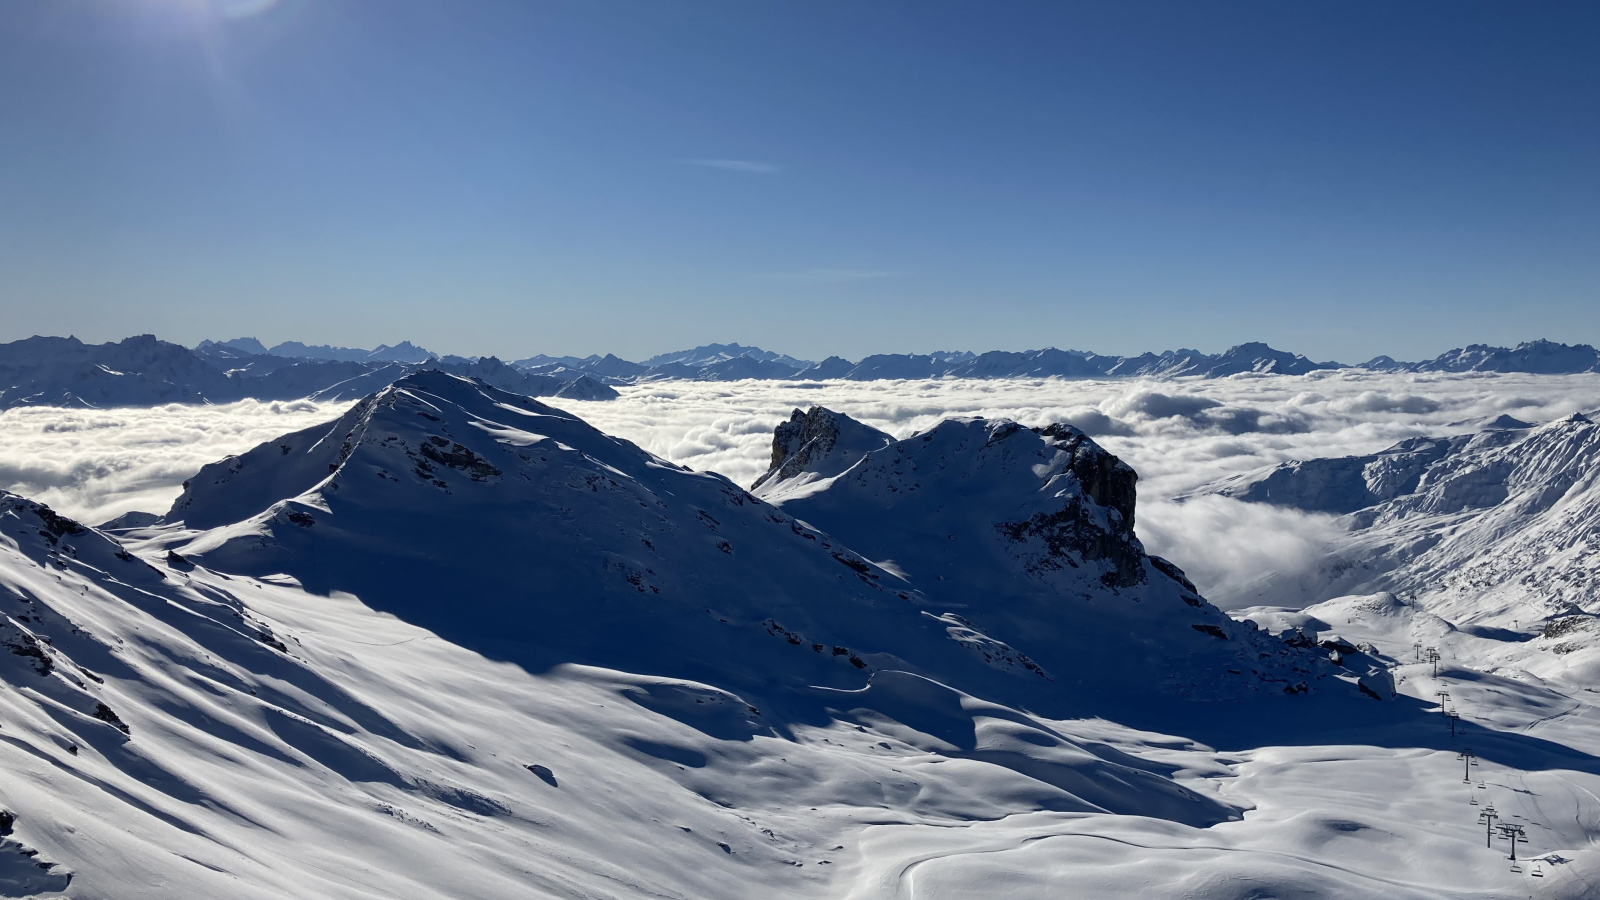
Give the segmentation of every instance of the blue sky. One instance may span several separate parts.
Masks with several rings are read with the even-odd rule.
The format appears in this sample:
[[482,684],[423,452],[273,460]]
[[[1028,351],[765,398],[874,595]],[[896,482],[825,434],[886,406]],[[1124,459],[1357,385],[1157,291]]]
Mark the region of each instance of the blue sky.
[[12,0],[0,5],[0,340],[48,332],[104,341],[143,331],[186,343],[241,335],[365,346],[408,339],[445,353],[615,353],[633,356],[733,339],[803,356],[1056,346],[1120,353],[1262,340],[1320,358],[1421,357],[1470,342],[1600,341],[1600,4],[1438,2],[1173,3],[613,2],[607,0]]

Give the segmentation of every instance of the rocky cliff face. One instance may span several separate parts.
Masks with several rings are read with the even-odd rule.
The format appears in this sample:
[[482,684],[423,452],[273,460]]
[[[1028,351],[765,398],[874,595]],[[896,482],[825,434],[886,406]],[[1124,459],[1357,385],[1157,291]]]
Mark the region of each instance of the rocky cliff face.
[[1049,551],[1031,564],[1035,568],[1076,567],[1082,563],[1105,562],[1109,568],[1098,577],[1107,587],[1130,587],[1145,582],[1145,553],[1134,532],[1137,475],[1134,470],[1072,426],[1057,423],[1036,431],[1045,441],[1069,457],[1064,466],[1077,481],[1082,492],[1065,498],[1057,510],[1036,512],[1025,521],[997,523],[996,528],[1018,545],[1036,539]]
[[791,481],[805,473],[817,478],[830,477],[846,470],[867,453],[892,443],[893,439],[888,435],[854,420],[821,407],[812,407],[809,411],[794,410],[789,421],[775,428],[770,469],[751,486],[755,492],[770,482]]

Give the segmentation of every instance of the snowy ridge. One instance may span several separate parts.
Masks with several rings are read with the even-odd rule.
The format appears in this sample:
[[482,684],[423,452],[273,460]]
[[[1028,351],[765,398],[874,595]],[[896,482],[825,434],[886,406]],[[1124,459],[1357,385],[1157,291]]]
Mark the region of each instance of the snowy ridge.
[[1590,624],[1600,615],[1600,568],[1593,548],[1600,546],[1600,426],[1576,414],[1537,428],[1495,430],[1440,439],[1412,439],[1373,456],[1293,462],[1218,485],[1217,491],[1241,499],[1344,514],[1350,532],[1313,577],[1297,585],[1264,580],[1260,595],[1319,601],[1342,595],[1393,594],[1397,603],[1502,645],[1482,649],[1505,665],[1514,660],[1540,675],[1583,681],[1600,671],[1600,645]]
[[[497,639],[529,641],[520,652],[549,653],[548,628],[561,622],[560,652],[608,666],[624,644],[630,660],[667,654],[659,663],[680,678],[742,677],[742,666],[681,658],[681,646],[716,647],[718,659],[758,658],[770,648],[768,621],[849,662],[849,668],[801,666],[811,683],[846,683],[862,671],[899,668],[1051,708],[1060,703],[1039,685],[993,680],[970,656],[972,622],[954,626],[938,617],[951,610],[973,621],[1007,617],[1011,636],[988,635],[1021,656],[1048,659],[1021,638],[1045,622],[1044,633],[1087,630],[1078,612],[1051,602],[1064,589],[1081,596],[1135,587],[1143,618],[1158,620],[1207,673],[1177,677],[1204,692],[1303,689],[1330,675],[1274,645],[1270,662],[1240,664],[1257,650],[1254,640],[1172,576],[1148,566],[1131,530],[1131,471],[1094,447],[1105,466],[1121,466],[1127,488],[1079,487],[1073,457],[1023,429],[1026,454],[988,471],[988,502],[1006,510],[1039,491],[1035,466],[1054,466],[1031,509],[972,536],[979,554],[1006,547],[1018,563],[997,576],[1029,586],[980,605],[954,596],[928,607],[930,586],[897,566],[879,567],[839,544],[716,476],[683,471],[535,401],[441,373],[421,371],[362,403],[331,426],[310,430],[201,470],[166,517],[191,529],[173,549],[211,567],[248,574],[290,573],[313,590],[348,590],[438,631],[495,621]],[[925,541],[926,514],[888,507],[860,511],[859,519],[908,543]],[[997,447],[1017,426],[949,422],[952,438],[932,450]],[[527,595],[527,583],[540,585],[525,604],[470,602],[447,617],[426,599],[434,590],[460,594],[462,583],[479,585],[474,595]],[[810,457],[812,475],[876,433],[839,416],[849,437]],[[1095,676],[1120,690],[1139,690],[1141,680],[1108,663]],[[630,618],[656,639],[643,642],[594,623]],[[951,555],[948,534],[933,545],[946,568],[964,559]],[[564,595],[590,598],[581,611],[545,599]],[[1092,577],[1062,580],[1080,564],[1094,570]],[[820,525],[814,502],[801,517]],[[840,498],[848,489],[835,482],[826,495]],[[929,444],[896,444],[895,455]],[[1073,432],[1081,458],[1087,439]]]

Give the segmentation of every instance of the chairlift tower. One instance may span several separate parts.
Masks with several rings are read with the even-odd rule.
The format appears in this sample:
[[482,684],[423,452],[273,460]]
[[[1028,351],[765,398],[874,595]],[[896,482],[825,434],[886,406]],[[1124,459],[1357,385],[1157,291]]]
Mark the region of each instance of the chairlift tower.
[[1486,847],[1492,848],[1493,833],[1495,820],[1500,817],[1491,803],[1479,813],[1479,821],[1486,825]]
[[1469,747],[1458,753],[1457,759],[1464,760],[1464,776],[1463,783],[1471,784],[1470,772],[1470,768],[1478,764],[1476,755]]
[[1516,848],[1519,843],[1526,844],[1527,840],[1523,826],[1519,824],[1503,822],[1496,827],[1501,833],[1502,839],[1508,840],[1510,847],[1510,857],[1513,871],[1520,871],[1517,862]]
[[1425,649],[1425,661],[1431,663],[1433,667],[1433,675],[1436,679],[1438,675],[1438,664],[1442,657],[1437,649],[1433,647],[1429,647]]

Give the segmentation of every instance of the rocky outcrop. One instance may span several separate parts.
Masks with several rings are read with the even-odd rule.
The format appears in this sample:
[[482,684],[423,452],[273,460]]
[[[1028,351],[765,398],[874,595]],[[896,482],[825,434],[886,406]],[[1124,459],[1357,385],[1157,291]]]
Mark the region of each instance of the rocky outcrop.
[[1071,470],[1082,485],[1085,493],[1097,504],[1114,509],[1119,512],[1127,530],[1131,535],[1135,522],[1137,473],[1129,466],[1094,442],[1083,431],[1064,423],[1055,423],[1034,431],[1072,455]]
[[790,420],[775,428],[770,469],[753,484],[752,491],[771,483],[787,481],[808,473],[816,477],[830,477],[846,470],[866,454],[892,443],[893,439],[888,435],[845,416],[822,407],[812,407],[809,411],[793,410]]

